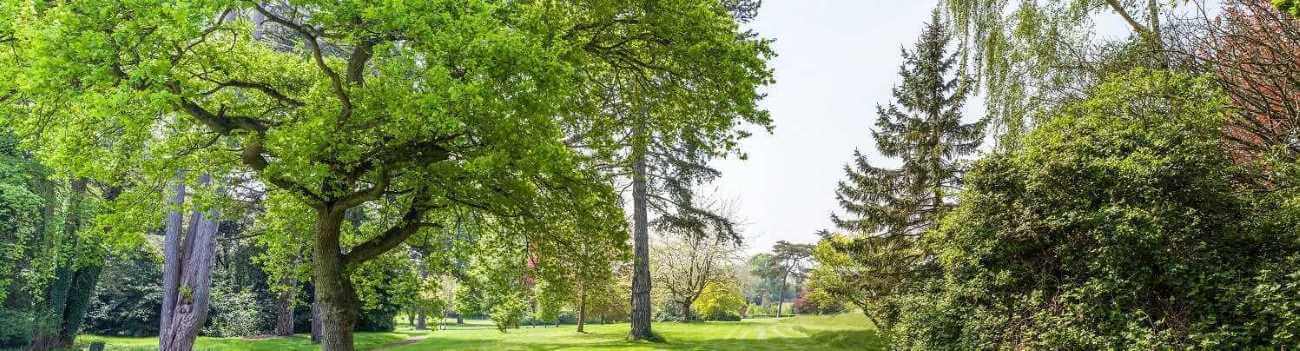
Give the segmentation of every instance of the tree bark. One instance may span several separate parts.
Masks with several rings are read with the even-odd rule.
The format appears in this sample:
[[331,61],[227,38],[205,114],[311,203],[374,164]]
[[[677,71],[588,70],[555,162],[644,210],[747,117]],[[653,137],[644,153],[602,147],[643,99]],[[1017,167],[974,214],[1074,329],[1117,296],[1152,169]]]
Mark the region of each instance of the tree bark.
[[[417,311],[415,327],[416,330],[427,330],[427,315],[426,306],[417,306]],[[423,284],[428,279],[429,273],[428,268],[423,259],[422,259],[419,265],[419,273],[420,283]]]
[[322,338],[321,331],[321,316],[320,311],[319,304],[313,302],[311,306],[311,339],[312,343],[320,344]]
[[[165,231],[164,284],[159,346],[161,351],[188,351],[193,349],[194,342],[206,321],[208,310],[212,271],[216,245],[215,235],[218,229],[217,213],[214,209],[205,214],[196,209],[192,211],[185,237],[181,238],[182,226],[179,208],[186,196],[183,174],[178,173],[177,193],[169,202],[173,207],[169,213]],[[210,184],[210,176],[205,174],[199,180],[201,184]]]
[[584,329],[586,316],[586,292],[585,287],[580,284],[579,289],[578,313],[577,318],[577,332],[581,333],[585,333]]
[[647,188],[646,143],[643,127],[639,126],[634,131],[633,141],[637,146],[632,155],[633,159],[633,217],[634,265],[632,282],[631,313],[631,328],[629,337],[634,340],[646,340],[654,338],[651,328],[650,302],[651,285],[649,267],[648,239]]
[[294,311],[295,289],[291,289],[280,292],[277,301],[277,318],[274,330],[274,334],[278,336],[289,336],[293,335],[294,328]]
[[322,351],[354,351],[353,338],[353,330],[357,320],[359,302],[352,283],[345,267],[340,247],[340,236],[343,210],[326,208],[318,211],[316,240],[314,248],[314,265],[316,302],[320,309],[321,341]]
[[73,347],[76,337],[79,333],[81,325],[89,309],[90,300],[102,270],[102,265],[92,265],[87,267],[83,267],[78,269],[70,287],[70,291],[64,311],[64,317],[60,332],[59,348],[65,348]]
[[782,285],[779,293],[779,297],[777,302],[778,306],[776,317],[779,318],[782,316],[782,311],[785,294],[787,287],[787,280],[789,273],[788,269],[782,277]]
[[684,321],[692,321],[691,308],[693,304],[692,300],[682,301],[681,306],[683,313],[683,317]]

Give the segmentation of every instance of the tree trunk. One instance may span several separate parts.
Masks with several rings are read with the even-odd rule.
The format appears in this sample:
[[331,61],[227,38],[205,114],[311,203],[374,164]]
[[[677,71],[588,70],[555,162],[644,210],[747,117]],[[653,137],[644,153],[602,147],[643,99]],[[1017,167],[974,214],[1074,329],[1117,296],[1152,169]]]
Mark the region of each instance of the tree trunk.
[[681,303],[681,307],[683,312],[683,321],[688,321],[686,322],[692,321],[691,309],[693,302],[688,300]]
[[779,297],[777,303],[778,307],[776,315],[777,319],[781,317],[783,304],[787,287],[787,280],[789,272],[787,269],[787,272],[783,275],[782,280],[782,285],[778,295]]
[[316,301],[320,309],[322,342],[321,346],[323,351],[354,351],[353,338],[353,330],[357,321],[359,301],[349,276],[345,270],[339,242],[343,215],[343,210],[326,209],[318,211],[316,241],[314,248],[314,266]]
[[585,333],[584,329],[586,316],[586,299],[587,295],[584,287],[580,284],[579,289],[579,295],[577,321],[577,332],[581,333]]
[[280,292],[276,302],[277,318],[274,330],[274,334],[278,336],[289,336],[293,335],[294,327],[294,311],[295,289],[291,288],[284,291]]
[[650,301],[651,286],[648,257],[648,234],[647,193],[646,147],[642,128],[638,126],[634,132],[633,139],[639,149],[633,151],[633,215],[634,265],[632,285],[631,312],[631,328],[629,337],[634,340],[645,340],[654,338],[651,328]]
[[63,322],[60,331],[59,348],[69,348],[73,346],[83,321],[89,309],[90,300],[103,267],[98,264],[78,269],[72,282],[64,313]]
[[[183,174],[178,174],[177,194],[170,201],[171,208],[166,225],[164,247],[164,301],[162,307],[159,346],[161,351],[191,351],[200,329],[205,325],[208,310],[211,281],[211,272],[214,262],[218,213],[212,209],[206,215],[196,209],[192,211],[185,236],[181,238],[182,226],[179,209],[186,196]],[[205,174],[198,180],[205,185],[210,183],[210,176]]]
[[320,311],[319,304],[313,302],[311,306],[311,339],[312,343],[320,344],[322,338],[321,333],[321,315]]
[[[427,306],[417,306],[417,313],[415,327],[416,330],[427,330]],[[422,255],[422,258],[419,263],[419,276],[421,287],[428,279],[429,275],[429,271],[426,263]]]

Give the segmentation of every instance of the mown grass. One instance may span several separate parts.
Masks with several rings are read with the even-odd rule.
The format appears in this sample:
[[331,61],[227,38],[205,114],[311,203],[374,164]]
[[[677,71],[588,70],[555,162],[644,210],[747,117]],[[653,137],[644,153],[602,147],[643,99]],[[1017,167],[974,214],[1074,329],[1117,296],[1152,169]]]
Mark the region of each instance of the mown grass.
[[[414,331],[405,326],[392,333],[357,333],[356,341],[359,350],[406,351],[428,350],[539,351],[567,350],[683,350],[755,351],[796,350],[828,351],[845,350],[884,350],[887,344],[861,315],[856,313],[832,316],[804,316],[776,319],[754,319],[738,322],[654,323],[655,331],[665,339],[664,343],[630,342],[624,339],[629,329],[628,324],[589,325],[586,333],[577,333],[572,325],[556,327],[526,327],[501,333],[485,321],[470,321],[465,325],[450,325],[446,330],[428,331]],[[316,348],[304,335],[294,337],[253,339],[233,338],[200,338],[195,350],[312,350]],[[109,350],[156,350],[156,338],[115,338],[84,336],[77,342],[106,341]]]

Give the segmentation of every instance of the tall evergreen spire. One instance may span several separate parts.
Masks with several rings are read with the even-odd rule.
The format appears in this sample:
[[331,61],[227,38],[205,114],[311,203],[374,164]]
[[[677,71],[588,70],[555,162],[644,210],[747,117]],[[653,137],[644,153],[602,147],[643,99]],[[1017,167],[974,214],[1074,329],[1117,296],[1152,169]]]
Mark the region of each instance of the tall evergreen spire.
[[837,226],[852,232],[882,237],[915,236],[934,226],[942,214],[952,207],[952,199],[960,185],[961,157],[975,152],[983,138],[985,122],[962,123],[961,110],[969,93],[968,86],[955,71],[958,55],[947,51],[953,36],[936,11],[913,48],[902,52],[904,62],[900,69],[901,83],[893,88],[894,101],[885,106],[877,106],[878,119],[871,134],[880,155],[902,161],[897,168],[878,167],[871,164],[865,155],[855,150],[853,164],[845,166],[846,179],[839,183],[836,195],[846,215],[831,215]]

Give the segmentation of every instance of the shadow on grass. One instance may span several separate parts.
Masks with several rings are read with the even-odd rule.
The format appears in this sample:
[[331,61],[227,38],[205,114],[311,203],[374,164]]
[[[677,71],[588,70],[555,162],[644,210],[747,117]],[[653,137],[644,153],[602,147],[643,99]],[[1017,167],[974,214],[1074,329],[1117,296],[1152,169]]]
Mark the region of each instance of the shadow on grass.
[[844,331],[813,331],[806,336],[757,339],[732,339],[726,338],[693,340],[677,342],[671,339],[661,342],[610,340],[594,342],[549,342],[543,339],[529,340],[524,343],[485,339],[440,339],[434,336],[419,343],[396,348],[394,350],[412,351],[419,350],[493,350],[498,351],[519,350],[540,351],[563,350],[620,350],[632,347],[660,350],[702,350],[735,351],[802,350],[887,350],[887,345],[884,339],[874,331],[848,330]]

